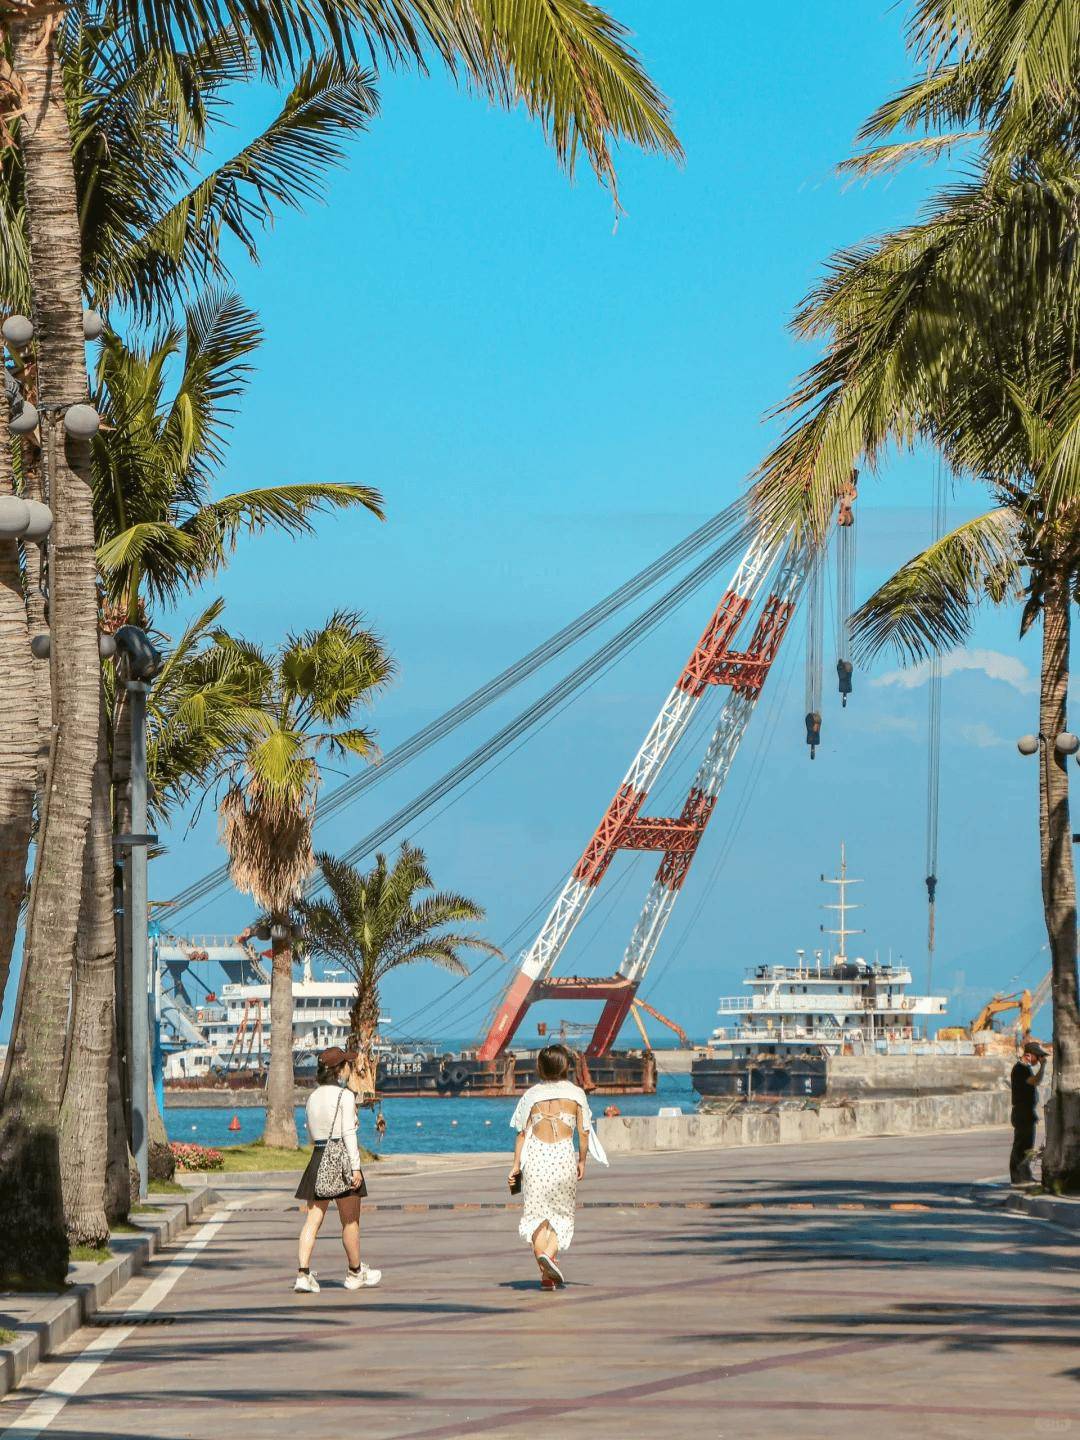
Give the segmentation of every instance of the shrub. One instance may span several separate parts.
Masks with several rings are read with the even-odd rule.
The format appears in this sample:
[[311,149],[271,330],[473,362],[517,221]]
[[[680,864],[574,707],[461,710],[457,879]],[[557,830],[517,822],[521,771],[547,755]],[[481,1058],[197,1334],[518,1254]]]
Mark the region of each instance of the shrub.
[[224,1157],[221,1151],[193,1143],[171,1142],[170,1149],[178,1167],[187,1171],[202,1171],[219,1170],[224,1168]]

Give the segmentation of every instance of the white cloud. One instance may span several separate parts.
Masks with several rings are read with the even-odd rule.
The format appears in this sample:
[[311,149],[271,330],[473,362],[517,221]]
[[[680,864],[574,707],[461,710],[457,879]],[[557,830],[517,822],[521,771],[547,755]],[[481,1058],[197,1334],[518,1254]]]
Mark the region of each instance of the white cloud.
[[[1006,684],[1025,695],[1038,693],[1038,680],[1017,657],[987,649],[966,649],[962,648],[943,657],[941,663],[942,675],[947,676],[966,671],[977,671]],[[872,680],[872,686],[897,686],[903,689],[914,689],[927,683],[930,673],[930,661],[924,661],[908,668],[889,672]]]
[[957,726],[955,732],[958,738],[964,743],[975,748],[993,748],[1005,745],[1007,741],[984,722],[976,722]]

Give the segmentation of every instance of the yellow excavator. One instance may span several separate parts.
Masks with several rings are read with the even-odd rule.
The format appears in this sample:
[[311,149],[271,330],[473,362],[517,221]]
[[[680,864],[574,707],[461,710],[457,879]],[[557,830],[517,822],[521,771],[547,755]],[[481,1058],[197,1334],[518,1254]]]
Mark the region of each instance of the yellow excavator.
[[969,1040],[979,1033],[993,1028],[993,1021],[996,1016],[1013,1011],[1018,1011],[1017,1029],[1022,1037],[1026,1038],[1030,1035],[1034,1018],[1049,997],[1053,973],[1047,973],[1032,992],[1029,988],[1012,994],[997,993],[985,1005],[968,1027],[946,1027],[938,1031],[938,1039]]

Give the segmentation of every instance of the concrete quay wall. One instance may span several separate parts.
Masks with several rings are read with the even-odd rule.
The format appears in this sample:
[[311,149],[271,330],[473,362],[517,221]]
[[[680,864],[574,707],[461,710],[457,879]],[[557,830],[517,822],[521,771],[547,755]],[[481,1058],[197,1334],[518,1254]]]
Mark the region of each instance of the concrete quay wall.
[[860,1056],[830,1055],[826,1063],[826,1094],[829,1099],[880,1098],[895,1096],[946,1095],[1007,1087],[1009,1072],[1015,1061],[1015,1055],[977,1055],[918,1053]]
[[741,1146],[803,1143],[861,1137],[900,1136],[938,1131],[960,1131],[1009,1123],[1009,1094],[1005,1089],[973,1091],[965,1094],[904,1096],[836,1102],[825,1101],[813,1106],[786,1104],[773,1106],[739,1103],[722,1110],[675,1116],[625,1116],[600,1118],[597,1123],[598,1134],[609,1154],[673,1150],[732,1148]]

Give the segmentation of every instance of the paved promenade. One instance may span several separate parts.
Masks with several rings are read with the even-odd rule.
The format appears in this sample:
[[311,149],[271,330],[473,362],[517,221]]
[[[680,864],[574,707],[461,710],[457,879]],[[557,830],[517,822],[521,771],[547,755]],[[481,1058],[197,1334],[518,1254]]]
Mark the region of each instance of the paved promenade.
[[1080,1434],[1080,1250],[1075,1236],[1044,1223],[970,1205],[970,1183],[1001,1175],[1009,1136],[997,1132],[622,1159],[610,1172],[590,1171],[563,1293],[541,1294],[504,1197],[505,1159],[428,1174],[388,1162],[368,1173],[373,1207],[365,1213],[365,1257],[386,1272],[379,1290],[346,1293],[335,1219],[329,1219],[315,1261],[326,1287],[318,1297],[291,1294],[297,1214],[280,1188],[229,1189],[208,1225],[187,1235],[113,1301],[110,1322],[84,1331],[0,1408],[0,1436],[122,1437],[126,1440],[343,1440],[522,1440],[526,1437],[805,1440],[865,1433],[941,1439]]

